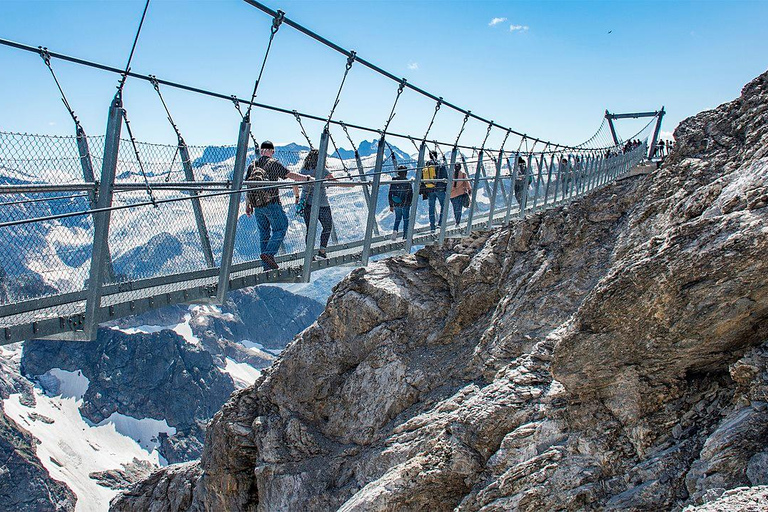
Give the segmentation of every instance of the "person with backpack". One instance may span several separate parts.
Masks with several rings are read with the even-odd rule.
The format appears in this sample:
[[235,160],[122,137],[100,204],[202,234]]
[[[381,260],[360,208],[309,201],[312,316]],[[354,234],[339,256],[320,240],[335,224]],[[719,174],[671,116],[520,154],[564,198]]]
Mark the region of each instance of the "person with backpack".
[[525,160],[522,156],[518,157],[517,165],[518,167],[514,185],[514,193],[516,200],[522,209],[523,195],[524,191],[527,185],[526,183],[527,171],[527,165]]
[[419,192],[423,199],[428,200],[429,211],[430,231],[434,232],[437,224],[435,214],[436,206],[436,202],[440,202],[440,215],[439,219],[442,219],[442,213],[444,205],[446,192],[446,181],[440,181],[437,182],[428,180],[447,180],[447,172],[444,165],[440,165],[437,161],[438,156],[437,151],[430,150],[430,160],[427,162],[422,170],[422,180]]
[[[273,270],[279,268],[274,257],[277,253],[287,232],[288,220],[281,203],[279,191],[277,186],[264,186],[252,185],[247,193],[246,208],[246,216],[255,216],[260,238],[260,256],[264,270]],[[260,158],[249,165],[246,175],[246,181],[260,181],[273,182],[288,178],[299,181],[307,181],[308,177],[289,170],[273,157],[275,149],[273,143],[269,141],[265,141],[260,144],[261,154]]]
[[403,222],[403,239],[407,238],[406,237],[409,224],[410,209],[413,198],[413,192],[412,187],[407,178],[407,168],[401,164],[397,170],[397,174],[390,182],[388,197],[390,211],[395,213],[395,217],[392,235],[392,240],[396,240],[398,231],[401,221]]
[[472,188],[468,180],[467,174],[462,171],[462,165],[456,162],[455,166],[450,200],[452,206],[457,227],[461,221],[463,207],[469,207],[471,203],[470,196]]
[[[333,220],[330,205],[327,194],[325,181],[337,181],[335,177],[325,167],[322,178],[323,182],[320,184],[319,211],[319,215],[318,219],[322,227],[320,239],[320,247],[317,254],[319,258],[327,258],[327,247],[330,236],[333,229]],[[297,202],[297,212],[303,216],[306,225],[309,226],[311,213],[314,190],[314,184],[302,186],[302,190],[301,195]],[[306,156],[300,172],[305,178],[314,178],[319,158],[319,149],[312,149]],[[308,240],[308,230],[304,240]],[[355,186],[353,185],[340,185],[343,186]]]

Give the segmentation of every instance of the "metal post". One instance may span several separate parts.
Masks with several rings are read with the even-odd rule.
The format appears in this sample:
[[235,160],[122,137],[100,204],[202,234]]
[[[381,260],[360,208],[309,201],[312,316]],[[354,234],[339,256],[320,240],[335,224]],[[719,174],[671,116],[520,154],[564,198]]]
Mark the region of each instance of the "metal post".
[[229,287],[229,277],[232,263],[237,223],[239,215],[241,192],[244,177],[249,140],[250,124],[248,119],[244,118],[240,125],[235,161],[231,184],[232,192],[229,197],[229,204],[225,229],[216,301],[220,304],[224,304]]
[[652,142],[649,151],[649,159],[653,157],[656,150],[656,147],[659,134],[663,117],[665,114],[664,105],[658,113],[658,116],[656,125],[652,139]]
[[376,223],[376,213],[381,177],[381,172],[384,160],[385,142],[385,138],[383,133],[379,141],[377,150],[371,194],[371,201],[369,205],[362,256],[362,265],[367,266],[370,256],[373,231]]
[[609,112],[607,109],[605,112],[605,118],[608,120],[610,129],[615,145],[619,145],[619,143],[613,122],[613,117]]
[[[84,180],[85,182],[92,183],[96,182],[86,134],[78,121],[76,128],[76,139]],[[106,270],[106,274],[105,278],[111,281],[114,281],[114,271],[108,242],[105,251],[106,249]],[[97,203],[97,196],[94,189],[89,189],[87,193],[90,208],[95,210]],[[95,215],[94,217],[94,225],[95,223]]]
[[519,215],[522,219],[525,215],[525,211],[527,207],[528,196],[529,182],[529,178],[531,171],[531,164],[533,159],[533,155],[529,153],[523,179],[523,193],[522,202],[520,205],[520,210]]
[[108,118],[101,175],[97,200],[98,209],[107,209],[94,215],[94,234],[86,304],[84,333],[87,339],[96,339],[97,315],[99,313],[104,275],[104,266],[106,262],[108,253],[108,243],[111,212],[108,208],[112,205],[113,184],[115,179],[122,122],[122,100],[119,92],[115,96],[110,107]]
[[[200,200],[197,191],[190,191],[188,195],[192,196],[191,202],[200,241],[207,267],[212,269],[215,265],[209,235],[205,222]],[[193,183],[195,180],[188,148],[183,140],[179,140],[179,150],[186,180]]]
[[[362,188],[365,200],[367,205],[370,210],[371,206],[371,200],[370,191],[365,183],[367,183],[361,158],[357,149],[355,149],[355,156],[356,164],[359,176],[362,183],[363,183]],[[378,225],[374,224],[374,232],[378,237],[379,233]]]
[[555,188],[553,198],[553,204],[559,204],[558,197],[558,193],[559,195],[562,179],[562,171],[561,167],[562,153],[559,158],[556,159],[557,167],[557,172],[555,182]]
[[[467,224],[465,232],[467,236],[472,232],[472,224],[476,207],[477,192],[479,187],[479,182],[481,171],[483,167],[483,152],[481,151],[479,155],[475,174],[473,180],[471,204],[469,210],[467,220]],[[449,193],[447,196],[447,202],[450,202]]]
[[538,168],[535,188],[534,189],[534,195],[532,208],[532,212],[535,212],[536,210],[537,203],[542,180],[543,180],[542,169],[544,162],[545,155],[542,151],[538,164]]
[[323,179],[325,175],[325,167],[329,138],[329,129],[326,127],[321,135],[318,159],[315,171],[314,182],[312,193],[309,223],[307,227],[307,238],[304,257],[304,261],[302,269],[302,282],[306,283],[310,282],[311,272],[311,265],[314,254],[314,248],[316,237],[317,226],[319,218],[320,200],[322,189],[326,185]]
[[487,224],[487,229],[492,229],[493,217],[494,217],[497,194],[499,188],[503,154],[503,150],[499,150],[499,155],[496,162],[496,169],[490,201],[489,216]]
[[454,171],[458,150],[457,146],[454,146],[451,153],[450,166],[446,173],[447,174],[446,193],[441,210],[439,239],[438,240],[441,245],[445,242],[447,221],[450,199],[450,191],[452,191]]
[[553,152],[550,159],[550,164],[548,167],[547,183],[545,187],[545,191],[544,200],[542,208],[544,210],[546,210],[549,194],[550,185],[552,177],[554,163],[556,158]]
[[418,211],[418,194],[420,187],[423,167],[425,162],[426,146],[425,142],[422,142],[419,151],[417,163],[415,179],[413,185],[413,191],[412,202],[410,206],[409,222],[408,222],[405,246],[405,252],[410,253],[412,247],[414,230],[416,218]]
[[504,223],[508,224],[510,220],[512,203],[512,198],[515,197],[514,192],[514,187],[518,172],[518,163],[519,153],[515,153],[514,158],[514,164],[510,163],[509,159],[507,160],[511,173],[511,181],[512,185],[509,198],[507,202],[507,206]]

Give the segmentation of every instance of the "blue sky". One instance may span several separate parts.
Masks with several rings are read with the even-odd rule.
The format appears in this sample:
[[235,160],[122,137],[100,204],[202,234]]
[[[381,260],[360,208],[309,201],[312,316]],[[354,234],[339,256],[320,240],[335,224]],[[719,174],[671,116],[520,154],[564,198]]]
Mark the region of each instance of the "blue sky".
[[[600,124],[605,109],[620,112],[667,108],[664,130],[671,130],[681,119],[737,97],[744,84],[768,68],[767,2],[713,1],[566,1],[311,1],[269,0],[268,5],[383,68],[480,115],[529,134],[565,143],[577,143],[589,137]],[[268,38],[271,18],[240,0],[202,1],[152,0],[133,64],[134,71],[244,97],[249,96]],[[119,67],[124,66],[144,1],[33,1],[0,0],[0,37]],[[257,100],[320,115],[327,115],[343,72],[345,58],[285,25],[277,34]],[[0,130],[71,135],[73,127],[39,56],[0,46]],[[238,117],[231,103],[165,89],[167,102],[189,144],[227,144],[236,141]],[[118,77],[59,61],[53,63],[73,107],[90,135],[103,134],[108,106]],[[382,129],[398,85],[356,64],[351,72],[335,118]],[[155,142],[176,141],[150,84],[129,80],[124,100],[137,139]],[[391,130],[422,135],[435,104],[412,92],[405,92]],[[293,117],[256,110],[254,118],[255,137],[279,141],[302,140]],[[431,136],[454,141],[463,116],[443,108]],[[487,127],[471,121],[461,141],[479,145]],[[321,125],[309,122],[306,127],[317,144]],[[626,137],[639,125],[630,121],[619,126]],[[498,144],[504,134],[494,130],[489,145]],[[372,138],[370,134],[354,133],[355,139]],[[397,144],[411,150],[407,142]]]

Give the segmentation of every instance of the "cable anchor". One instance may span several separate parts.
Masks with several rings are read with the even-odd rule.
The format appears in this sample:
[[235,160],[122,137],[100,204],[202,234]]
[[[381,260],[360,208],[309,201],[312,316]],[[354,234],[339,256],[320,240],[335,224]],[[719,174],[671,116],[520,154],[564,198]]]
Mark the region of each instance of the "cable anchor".
[[271,30],[271,34],[273,35],[279,30],[280,26],[283,22],[285,17],[285,12],[278,10],[276,16],[273,18]]

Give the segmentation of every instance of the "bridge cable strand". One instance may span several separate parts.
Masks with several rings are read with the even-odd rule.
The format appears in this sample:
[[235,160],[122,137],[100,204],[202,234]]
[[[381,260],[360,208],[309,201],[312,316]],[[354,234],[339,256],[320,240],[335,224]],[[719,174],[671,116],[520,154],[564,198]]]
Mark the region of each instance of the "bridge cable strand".
[[456,140],[454,144],[454,147],[458,147],[459,140],[464,130],[470,116],[471,111],[467,111],[465,115],[462,123],[461,128],[456,138]]
[[337,122],[339,123],[343,130],[353,150],[357,155],[358,151],[358,150],[353,141],[349,133],[347,125],[342,121]]
[[484,150],[486,142],[487,142],[488,138],[493,127],[494,125],[492,120],[488,125],[486,134],[481,145],[480,152]]
[[[240,101],[235,95],[231,95],[230,98],[239,114],[242,120],[245,120],[245,115],[242,111],[240,105]],[[260,152],[260,148],[258,143],[255,138],[252,132],[249,127],[249,134],[252,141],[254,145],[254,151],[256,156],[259,156]]]
[[255,82],[248,108],[243,119],[247,122],[250,122],[250,115],[253,104],[257,94],[257,90],[261,80],[274,38],[284,19],[285,15],[284,11],[278,10],[273,19],[270,31],[270,36],[266,51],[262,62],[258,77]]
[[10,206],[15,205],[36,203],[69,199],[78,198],[80,197],[87,198],[87,194],[72,194],[74,195],[56,196],[52,197],[32,198],[28,198],[20,200],[5,202],[0,202],[0,206]]
[[353,179],[349,170],[344,160],[341,155],[338,147],[335,142],[332,135],[329,130],[328,134],[330,141],[334,149],[334,153],[336,154],[340,161],[344,171],[348,179],[352,180]]
[[340,96],[342,91],[345,84],[346,79],[352,66],[356,59],[356,51],[351,51],[346,63],[345,67],[345,71],[343,75],[342,80],[339,87],[336,98],[330,111],[325,125],[324,130],[329,130],[330,123],[333,115],[340,101]]
[[118,96],[121,97],[124,86],[129,75],[130,67],[135,51],[140,33],[144,23],[150,0],[147,0],[141,17],[140,23],[137,30],[126,65],[118,85]]
[[186,147],[186,144],[178,127],[174,121],[168,107],[160,90],[156,76],[152,75],[149,75],[151,83],[157,94],[166,112],[168,120],[177,135],[177,146],[165,177],[165,182],[169,182],[175,161],[178,154],[179,154],[182,147]]
[[145,183],[147,193],[152,204],[156,207],[158,207],[158,205],[155,198],[141,159],[136,140],[133,134],[127,115],[126,109],[120,109],[127,130],[130,138],[135,155],[138,164]]
[[294,110],[293,113],[295,119],[298,123],[302,134],[308,143],[309,146],[311,150],[315,149],[310,138],[304,128],[303,125],[301,118],[297,110]]
[[389,126],[396,114],[395,110],[400,97],[402,94],[406,84],[407,80],[403,78],[398,88],[396,97],[393,104],[390,115],[384,126],[383,133],[386,134]]
[[60,83],[51,65],[51,57],[50,53],[46,47],[39,46],[40,55],[49,70],[60,93],[62,101],[70,115],[78,130],[78,132],[81,128],[80,123],[74,111],[71,107]]
[[439,97],[436,103],[434,111],[430,122],[425,133],[423,139],[422,137],[422,142],[425,142],[435,120],[437,114],[441,107],[443,101],[443,97]]

